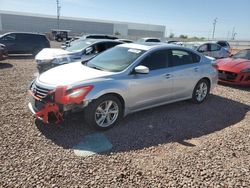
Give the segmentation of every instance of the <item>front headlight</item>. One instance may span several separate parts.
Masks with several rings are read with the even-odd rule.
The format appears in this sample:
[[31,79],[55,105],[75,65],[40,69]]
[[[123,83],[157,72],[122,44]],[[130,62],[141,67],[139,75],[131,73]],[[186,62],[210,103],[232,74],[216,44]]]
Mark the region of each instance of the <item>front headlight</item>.
[[65,56],[67,57],[61,57],[55,58],[52,62],[52,64],[58,64],[56,65],[65,64],[71,62],[71,60],[69,56]]
[[242,70],[241,69],[241,73],[250,73],[250,67]]

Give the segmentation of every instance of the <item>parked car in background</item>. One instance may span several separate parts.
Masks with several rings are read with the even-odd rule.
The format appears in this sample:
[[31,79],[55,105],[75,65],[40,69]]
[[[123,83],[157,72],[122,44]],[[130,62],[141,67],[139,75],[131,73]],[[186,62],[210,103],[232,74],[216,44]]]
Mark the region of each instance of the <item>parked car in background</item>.
[[70,40],[70,37],[68,35],[70,31],[71,30],[64,30],[52,29],[51,32],[53,36],[54,40],[58,41],[59,42],[63,41]]
[[216,43],[223,47],[225,49],[230,53],[231,53],[231,49],[230,44],[226,41],[217,41]]
[[126,43],[133,43],[133,41],[128,39],[116,39],[116,41],[120,41]]
[[111,35],[101,34],[88,34],[90,35],[85,35],[80,38],[83,39],[89,39],[87,38],[96,39],[106,39],[115,40],[119,38]]
[[6,46],[2,44],[0,44],[0,61],[3,60],[7,59],[8,57],[8,52]]
[[57,67],[45,72],[38,77],[31,83],[29,92],[30,100],[29,107],[36,117],[42,119],[45,123],[56,122],[60,122],[65,113],[81,109],[84,109],[86,122],[95,127],[102,130],[110,128],[116,125],[123,116],[141,110],[181,100],[192,99],[194,103],[201,103],[205,101],[211,89],[215,87],[217,83],[218,75],[217,70],[212,66],[213,62],[212,58],[208,58],[190,49],[166,44],[154,45],[150,43],[144,45],[131,43],[119,45],[104,52],[91,60],[86,64],[78,62]]
[[209,43],[197,42],[187,42],[182,44],[184,45],[182,46],[187,47],[193,49],[207,56],[209,56],[217,59],[226,58],[230,56],[230,52],[229,52],[221,46],[219,44],[213,43],[207,42]]
[[64,49],[65,49],[70,46],[71,42],[75,41],[76,40],[80,39],[80,37],[72,37],[71,39],[66,41],[61,44],[61,48]]
[[82,37],[77,37],[76,39],[70,40],[67,42],[63,43],[61,47],[63,48],[61,49],[64,49],[71,46],[74,41],[78,40],[93,39],[104,39],[117,40],[118,38],[114,36],[110,35],[100,34],[91,34],[87,35],[83,35]]
[[77,40],[70,46],[65,49],[66,50],[54,48],[47,48],[38,53],[35,59],[37,63],[37,68],[39,72],[40,73],[41,73],[59,65],[65,64],[77,61],[82,61],[86,62],[93,58],[100,53],[119,44],[122,44],[122,42],[113,40],[105,39],[87,39],[83,40]]
[[46,36],[42,34],[29,33],[21,32],[10,32],[12,33],[7,33],[1,36],[0,37],[0,43],[4,44],[7,48],[9,54],[31,54],[35,55],[44,48],[50,48],[50,43]]
[[142,38],[136,41],[139,43],[150,42],[160,42],[162,41],[158,38]]
[[239,52],[229,58],[218,60],[217,61],[218,70],[219,74],[219,80],[220,82],[233,84],[250,86],[250,49],[246,49]]
[[166,41],[166,43],[170,44],[174,44],[182,46],[183,44],[183,42],[179,41],[172,40],[170,41]]

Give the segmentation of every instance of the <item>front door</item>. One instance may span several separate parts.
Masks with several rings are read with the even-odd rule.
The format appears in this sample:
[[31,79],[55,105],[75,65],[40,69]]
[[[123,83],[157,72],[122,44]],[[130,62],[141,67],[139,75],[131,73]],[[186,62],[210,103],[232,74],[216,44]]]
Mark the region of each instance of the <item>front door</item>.
[[159,51],[153,52],[143,59],[139,65],[145,66],[149,68],[149,74],[140,74],[134,73],[130,75],[129,81],[131,101],[132,110],[138,110],[150,106],[156,105],[163,102],[166,102],[171,99],[172,94],[172,90],[173,80],[171,72],[171,68],[168,67],[169,58],[168,54],[168,50],[163,50]]

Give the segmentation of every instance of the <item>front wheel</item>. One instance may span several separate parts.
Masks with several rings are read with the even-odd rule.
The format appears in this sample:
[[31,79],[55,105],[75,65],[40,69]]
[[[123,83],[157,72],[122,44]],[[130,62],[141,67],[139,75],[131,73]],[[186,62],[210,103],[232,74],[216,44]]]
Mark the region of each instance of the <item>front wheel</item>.
[[192,100],[193,102],[198,104],[204,102],[209,94],[210,90],[210,86],[208,81],[204,79],[203,79],[199,81],[196,85],[193,91]]
[[98,99],[89,104],[89,105],[85,110],[85,121],[90,125],[100,130],[106,130],[111,128],[115,126],[119,121],[122,117],[123,111],[122,105],[119,99],[116,97],[112,95],[108,95],[101,97]]

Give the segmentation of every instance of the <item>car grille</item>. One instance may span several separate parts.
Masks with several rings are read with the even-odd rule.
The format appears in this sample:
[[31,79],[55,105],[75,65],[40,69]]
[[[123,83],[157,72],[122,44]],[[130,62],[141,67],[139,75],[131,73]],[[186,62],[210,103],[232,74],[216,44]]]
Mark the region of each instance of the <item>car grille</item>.
[[225,71],[219,70],[219,77],[220,79],[231,80],[235,80],[238,75],[236,73]]
[[46,97],[50,90],[51,89],[47,89],[39,86],[34,83],[33,85],[32,83],[31,90],[35,96],[39,98],[43,98]]

